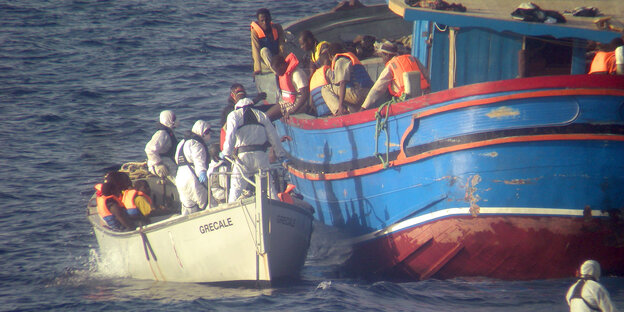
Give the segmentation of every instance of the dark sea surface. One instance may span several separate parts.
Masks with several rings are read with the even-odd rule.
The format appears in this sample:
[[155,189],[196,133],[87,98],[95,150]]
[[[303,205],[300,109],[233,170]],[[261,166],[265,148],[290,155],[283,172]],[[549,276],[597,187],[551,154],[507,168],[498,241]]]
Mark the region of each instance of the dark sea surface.
[[[2,1],[0,8],[0,311],[238,311],[345,311],[567,311],[564,295],[572,279],[512,282],[480,278],[426,281],[406,283],[370,282],[347,276],[340,267],[344,251],[333,243],[336,230],[316,224],[311,248],[299,282],[267,289],[158,282],[128,279],[98,267],[95,258],[97,243],[84,213],[87,201],[105,172],[124,162],[145,159],[144,146],[154,131],[159,112],[164,109],[173,109],[182,123],[179,130],[188,130],[197,118],[217,123],[232,83],[240,82],[252,93],[249,23],[258,8],[269,7],[276,22],[285,23],[332,8],[338,1],[254,1],[174,0],[169,1],[113,0]],[[619,308],[624,308],[624,278],[607,277],[602,280]],[[380,1],[365,1],[368,5]]]

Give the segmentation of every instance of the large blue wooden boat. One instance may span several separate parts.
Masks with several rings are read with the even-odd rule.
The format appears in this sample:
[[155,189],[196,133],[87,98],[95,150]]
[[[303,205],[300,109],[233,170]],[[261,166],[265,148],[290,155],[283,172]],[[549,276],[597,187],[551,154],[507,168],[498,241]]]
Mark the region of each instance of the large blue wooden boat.
[[[588,41],[608,42],[622,35],[613,28],[599,29],[594,22],[595,18],[566,16],[567,24],[532,23],[513,20],[510,14],[519,3],[504,1],[463,1],[468,12],[460,13],[411,7],[402,0],[389,0],[387,6],[346,13],[323,14],[289,25],[286,29],[294,34],[308,28],[321,40],[343,40],[339,27],[380,31],[374,16],[392,11],[397,24],[407,24],[412,36],[411,53],[428,68],[432,92],[379,110],[375,109],[338,117],[316,118],[305,115],[295,115],[277,122],[278,132],[293,139],[284,143],[291,159],[289,170],[298,191],[316,208],[316,217],[323,222],[343,229],[350,234],[353,251],[348,267],[367,276],[404,279],[447,278],[462,276],[484,276],[506,279],[536,279],[572,276],[580,263],[589,258],[598,260],[607,274],[624,275],[624,76],[586,74]],[[614,14],[612,21],[623,18],[624,4],[619,1],[600,1],[600,11]],[[581,5],[580,1],[543,2],[543,9],[563,11]],[[384,65],[370,60],[364,62],[372,74]],[[392,35],[401,35],[401,30],[393,30]]]

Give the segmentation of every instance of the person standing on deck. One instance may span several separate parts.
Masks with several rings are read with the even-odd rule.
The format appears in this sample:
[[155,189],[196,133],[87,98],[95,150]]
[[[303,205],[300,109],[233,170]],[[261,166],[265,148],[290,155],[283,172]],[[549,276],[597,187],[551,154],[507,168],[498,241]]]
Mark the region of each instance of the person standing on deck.
[[271,14],[267,8],[261,8],[256,13],[257,21],[251,22],[251,46],[253,62],[253,71],[254,75],[262,73],[263,68],[267,68],[274,73],[276,72],[275,68],[271,65],[274,55],[283,55],[285,39],[284,32],[281,25],[272,22]]
[[373,83],[365,68],[354,54],[350,52],[345,52],[340,44],[332,43],[329,48],[329,53],[332,58],[331,67],[332,72],[331,83],[331,88],[329,94],[322,94],[333,114],[337,116],[359,111],[361,106]]
[[273,61],[278,77],[278,85],[280,93],[278,104],[270,108],[267,112],[267,116],[273,121],[283,117],[288,118],[289,114],[301,113],[305,113],[308,109],[307,105],[309,97],[309,83],[308,78],[304,71],[300,68],[298,58],[291,52],[285,59],[279,55],[275,56]]
[[374,84],[371,88],[362,106],[362,110],[376,107],[389,100],[395,102],[399,102],[405,100],[407,96],[405,90],[406,82],[403,73],[415,72],[419,72],[420,89],[423,94],[429,91],[430,85],[424,71],[424,67],[417,59],[410,55],[398,55],[397,48],[395,45],[389,42],[385,42],[377,48],[376,54],[381,56],[385,66]]
[[178,192],[182,206],[180,214],[185,215],[205,209],[208,202],[206,181],[207,183],[207,157],[208,149],[206,145],[211,136],[210,125],[205,121],[199,120],[195,122],[190,133],[178,144],[175,155],[178,168],[176,179]]
[[[266,115],[262,112],[252,107],[254,102],[250,98],[241,99],[235,106],[235,110],[228,115],[226,124],[227,131],[222,154],[235,162],[232,166],[232,174],[230,182],[230,189],[228,197],[228,202],[236,202],[247,184],[242,175],[249,178],[260,169],[268,170],[270,165],[267,150],[271,145],[275,153],[279,158],[285,157],[285,153],[278,137],[277,132]],[[276,194],[270,194],[272,198],[276,198]],[[271,188],[274,192],[276,188]]]
[[173,129],[178,125],[175,114],[169,110],[165,110],[160,113],[160,121],[158,125],[158,129],[146,145],[144,150],[147,156],[147,164],[149,172],[162,178],[167,178],[175,183],[175,179],[177,167],[173,159],[177,142]]
[[594,311],[611,312],[616,310],[612,303],[608,292],[598,281],[601,273],[599,263],[594,260],[587,260],[581,265],[579,273],[579,280],[570,287],[566,295],[566,300],[570,308],[571,312],[586,312]]

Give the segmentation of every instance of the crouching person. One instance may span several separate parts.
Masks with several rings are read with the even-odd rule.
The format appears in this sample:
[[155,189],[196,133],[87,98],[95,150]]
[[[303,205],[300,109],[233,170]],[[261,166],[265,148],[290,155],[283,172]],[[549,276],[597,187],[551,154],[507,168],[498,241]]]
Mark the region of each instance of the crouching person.
[[98,214],[106,224],[112,229],[116,231],[125,231],[134,230],[136,227],[134,220],[128,213],[122,201],[122,191],[128,188],[131,184],[129,177],[125,173],[119,172],[111,172],[106,175],[104,183],[98,184],[95,186],[96,192],[96,199]]
[[151,191],[148,184],[145,180],[136,180],[133,187],[123,191],[122,202],[126,208],[128,214],[134,219],[140,221],[141,224],[149,224],[149,217],[153,211],[152,206],[152,201],[150,197]]
[[211,134],[210,125],[205,121],[199,119],[193,126],[191,131],[177,146],[175,157],[178,168],[176,178],[176,184],[182,206],[180,214],[185,215],[205,209],[208,201],[206,184],[207,180],[207,148],[206,143],[210,140]]

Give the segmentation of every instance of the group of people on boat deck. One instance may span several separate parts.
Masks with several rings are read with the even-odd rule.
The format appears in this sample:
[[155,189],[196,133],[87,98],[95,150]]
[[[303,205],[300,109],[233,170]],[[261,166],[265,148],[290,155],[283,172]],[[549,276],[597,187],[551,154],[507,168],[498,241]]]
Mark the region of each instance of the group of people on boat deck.
[[[409,55],[400,55],[396,45],[388,41],[376,43],[375,55],[381,56],[386,65],[376,82],[372,80],[363,64],[355,53],[347,50],[340,43],[323,41],[318,41],[310,31],[304,31],[300,34],[299,41],[300,48],[308,54],[300,61],[294,53],[285,54],[284,46],[285,42],[284,31],[279,24],[273,23],[269,10],[263,8],[258,10],[256,14],[257,20],[251,23],[251,41],[254,75],[271,72],[276,75],[280,93],[278,104],[268,110],[267,114],[272,121],[296,113],[307,113],[320,117],[333,115],[337,116],[377,107],[388,101],[402,101],[408,96],[418,95],[429,91],[429,83],[424,66],[415,58]],[[364,54],[368,46],[372,50],[374,38],[362,35],[360,49]]]
[[150,196],[151,191],[148,183],[144,180],[138,180],[133,183],[127,173],[116,171],[108,173],[105,177],[104,182],[96,185],[96,202],[98,214],[108,226],[114,230],[120,231],[133,230],[137,226],[149,223],[149,216],[158,213],[153,205]]

